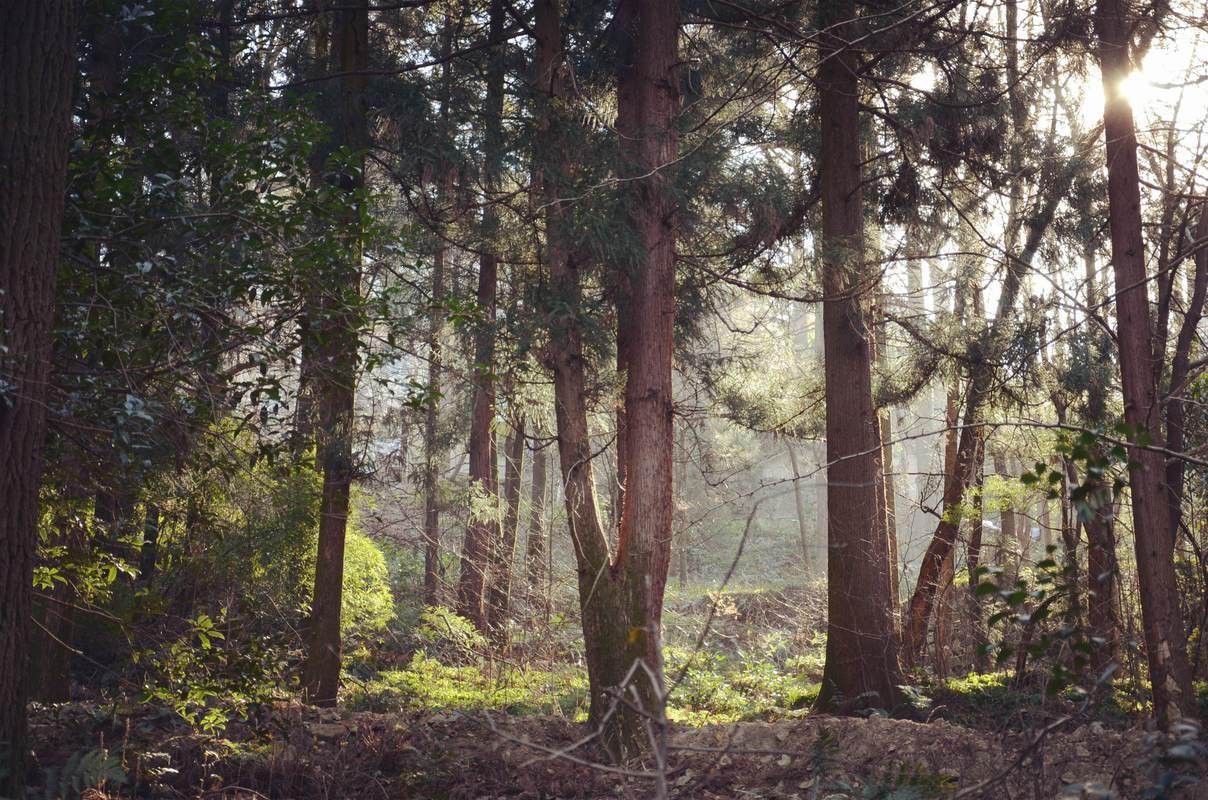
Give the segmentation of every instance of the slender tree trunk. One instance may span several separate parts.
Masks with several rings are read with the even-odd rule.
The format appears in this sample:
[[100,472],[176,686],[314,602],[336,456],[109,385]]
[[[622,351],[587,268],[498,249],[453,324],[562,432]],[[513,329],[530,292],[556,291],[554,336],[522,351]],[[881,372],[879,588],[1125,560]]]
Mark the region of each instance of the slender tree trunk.
[[801,479],[799,464],[794,445],[790,443],[787,448],[794,481],[793,494],[798,524],[799,536],[805,574],[810,572],[812,567],[811,560],[809,536],[809,528],[803,495],[800,483]]
[[[1131,23],[1124,0],[1098,0],[1094,18],[1105,97],[1104,124],[1108,178],[1109,223],[1115,279],[1120,369],[1126,423],[1134,430],[1133,441],[1144,434],[1152,445],[1161,445],[1160,411],[1153,369],[1152,337],[1142,227],[1136,138],[1132,110],[1120,87],[1132,70],[1129,48]],[[1132,446],[1129,455],[1134,465],[1129,474],[1132,501],[1136,557],[1144,631],[1155,715],[1163,729],[1182,716],[1193,717],[1196,712],[1174,570],[1169,501],[1164,489],[1165,465],[1162,454],[1150,447]]]
[[818,11],[818,28],[825,33],[817,79],[821,95],[821,171],[824,348],[825,359],[828,507],[843,510],[828,517],[828,632],[823,680],[816,709],[850,711],[857,705],[889,708],[896,704],[902,682],[890,589],[889,547],[882,502],[876,499],[882,470],[881,445],[871,385],[872,352],[865,305],[875,280],[866,263],[863,216],[857,52],[844,44],[858,31],[854,0],[825,0]]
[[434,258],[432,280],[432,307],[429,314],[428,367],[428,385],[429,401],[425,411],[423,492],[424,496],[424,602],[431,605],[438,602],[440,590],[440,473],[444,460],[444,452],[440,443],[439,424],[442,372],[442,351],[443,313],[439,306],[444,294],[444,276],[447,245],[442,238]]
[[360,285],[363,238],[360,220],[360,194],[364,186],[364,152],[370,141],[364,105],[365,72],[368,67],[368,0],[354,0],[335,12],[334,48],[340,75],[337,79],[339,94],[333,144],[354,154],[354,160],[335,179],[346,194],[344,217],[339,226],[340,254],[324,266],[317,315],[311,320],[318,337],[313,347],[313,376],[319,423],[316,434],[317,463],[322,475],[318,547],[307,656],[303,671],[303,686],[310,703],[327,706],[336,704],[342,655],[341,628],[344,549],[353,470],[352,443],[359,345]]
[[0,796],[24,797],[26,733],[26,660],[29,655],[32,572],[37,544],[37,499],[42,473],[57,263],[64,197],[78,7],[69,0],[25,1],[1,0],[0,7],[0,129],[0,285],[0,467]]
[[532,466],[529,525],[526,540],[526,580],[530,621],[541,616],[545,606],[544,587],[547,552],[546,509],[548,486],[547,450],[542,446],[536,449],[533,455]]
[[[495,251],[498,220],[493,197],[487,197],[482,219],[483,243],[479,266],[477,301],[481,317],[475,339],[475,387],[469,446],[471,484],[480,489],[490,507],[488,515],[476,515],[468,524],[463,546],[458,589],[458,611],[483,631],[488,630],[487,607],[488,573],[492,550],[499,537],[497,456],[494,427],[495,409],[494,362],[498,259]],[[488,68],[485,104],[484,183],[487,193],[493,195],[497,187],[503,143],[502,123],[504,80],[504,51],[503,30],[505,11],[502,0],[491,0],[489,37],[493,46]]]
[[[1186,408],[1183,396],[1189,379],[1191,351],[1203,313],[1208,286],[1208,244],[1201,243],[1194,257],[1195,269],[1191,300],[1184,315],[1177,339],[1172,363],[1166,413],[1167,449],[1174,453],[1180,453],[1185,445]],[[1166,479],[1169,495],[1171,530],[1172,538],[1177,541],[1182,519],[1185,479],[1185,461],[1176,455],[1167,459]],[[1193,240],[1208,238],[1208,202],[1201,209]]]
[[[1092,666],[1101,674],[1116,657],[1119,626],[1116,610],[1116,588],[1118,569],[1114,523],[1116,503],[1111,486],[1099,480],[1090,489],[1087,499],[1094,507],[1085,524],[1087,539],[1087,615],[1090,632],[1102,643],[1091,652]],[[1113,369],[1113,345],[1107,333],[1099,330],[1093,338],[1089,352],[1087,399],[1084,415],[1088,425],[1102,429],[1107,425],[1107,372]],[[1084,261],[1088,308],[1098,308],[1101,300],[1096,270],[1094,241],[1088,239],[1084,245]],[[1090,201],[1088,196],[1079,206],[1080,221],[1089,231],[1094,223]]]
[[970,608],[971,638],[974,649],[974,663],[979,671],[985,671],[988,667],[986,655],[982,653],[982,648],[988,638],[983,612],[981,600],[976,591],[979,581],[978,570],[982,562],[982,551],[984,528],[984,492],[986,435],[983,429],[979,439],[975,465],[973,514],[967,552],[967,568]]
[[488,603],[488,627],[497,635],[505,628],[511,603],[512,576],[519,523],[521,487],[524,464],[526,431],[523,417],[514,427],[505,445],[504,516],[501,531],[489,570]]

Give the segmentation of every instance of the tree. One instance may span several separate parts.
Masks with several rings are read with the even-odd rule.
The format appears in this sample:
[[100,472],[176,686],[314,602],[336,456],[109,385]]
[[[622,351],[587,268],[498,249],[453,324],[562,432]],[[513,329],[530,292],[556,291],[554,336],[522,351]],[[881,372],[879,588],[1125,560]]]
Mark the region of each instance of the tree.
[[25,660],[29,654],[33,564],[37,540],[38,496],[43,464],[43,442],[46,434],[51,339],[70,125],[71,90],[74,77],[74,49],[78,10],[73,0],[53,0],[38,3],[4,0],[0,5],[0,135],[0,297],[0,449],[5,455],[0,461],[0,601],[0,796],[24,797],[26,718]]
[[458,611],[483,631],[488,629],[486,602],[490,561],[500,533],[498,472],[495,427],[495,336],[499,258],[496,252],[499,216],[494,204],[501,169],[500,160],[503,155],[503,127],[504,55],[506,44],[503,40],[504,8],[501,0],[491,0],[489,32],[491,50],[484,107],[483,185],[486,195],[481,224],[483,239],[480,252],[477,291],[478,317],[474,340],[474,397],[469,442],[470,480],[487,509],[474,509],[464,538],[458,587]]
[[822,210],[823,326],[826,390],[826,433],[828,472],[828,508],[846,510],[828,517],[828,633],[823,681],[816,709],[851,709],[857,704],[892,708],[900,693],[901,676],[892,602],[890,553],[883,499],[878,500],[882,469],[880,432],[872,395],[871,329],[866,320],[868,293],[876,287],[864,242],[859,105],[859,58],[851,44],[860,28],[854,0],[824,0],[818,10],[818,27],[824,39],[817,76],[820,95],[821,146],[819,155]]
[[1130,428],[1129,458],[1133,465],[1129,472],[1136,555],[1145,641],[1155,716],[1163,729],[1181,717],[1195,717],[1196,710],[1174,569],[1174,541],[1169,515],[1169,501],[1163,486],[1165,474],[1158,393],[1154,373],[1154,359],[1142,221],[1136,133],[1132,109],[1121,87],[1132,70],[1130,43],[1133,22],[1122,0],[1098,0],[1093,18],[1104,93],[1104,126],[1112,264],[1116,289],[1117,336],[1125,421]]
[[364,104],[365,72],[368,67],[368,0],[357,0],[336,11],[333,39],[339,96],[338,113],[332,125],[333,181],[346,198],[332,257],[320,270],[319,299],[311,322],[314,356],[312,381],[317,395],[319,425],[316,431],[317,459],[323,478],[317,561],[308,648],[302,681],[309,699],[317,705],[335,705],[338,692],[341,660],[341,617],[344,553],[353,469],[352,441],[358,365],[360,289],[363,234],[361,206],[364,183],[364,152],[368,145],[368,127]]
[[538,2],[536,66],[546,146],[541,160],[545,198],[546,262],[559,309],[550,322],[550,360],[554,374],[558,445],[571,537],[575,550],[591,697],[590,717],[604,728],[604,744],[614,758],[625,759],[649,748],[646,725],[661,725],[663,697],[660,645],[662,601],[670,560],[672,532],[672,365],[675,313],[675,240],[677,217],[672,170],[678,150],[679,83],[676,75],[680,5],[666,0],[641,4],[626,0],[618,8],[613,22],[622,58],[618,88],[619,115],[633,126],[626,142],[627,169],[635,185],[631,211],[639,252],[628,278],[630,310],[621,324],[630,343],[625,385],[623,446],[625,487],[617,549],[611,554],[596,500],[585,389],[583,340],[579,317],[583,312],[581,253],[573,252],[559,192],[570,183],[569,153],[563,143],[568,122],[557,106],[562,87],[562,36],[557,0]]

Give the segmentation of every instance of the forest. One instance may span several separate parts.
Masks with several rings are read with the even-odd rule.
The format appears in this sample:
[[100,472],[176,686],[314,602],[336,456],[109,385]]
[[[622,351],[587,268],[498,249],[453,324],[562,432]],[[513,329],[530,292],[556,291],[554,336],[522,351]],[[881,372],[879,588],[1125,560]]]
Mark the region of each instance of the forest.
[[0,0],[0,798],[61,800],[125,798],[716,798],[1208,798],[1208,190],[1208,5],[1190,0]]

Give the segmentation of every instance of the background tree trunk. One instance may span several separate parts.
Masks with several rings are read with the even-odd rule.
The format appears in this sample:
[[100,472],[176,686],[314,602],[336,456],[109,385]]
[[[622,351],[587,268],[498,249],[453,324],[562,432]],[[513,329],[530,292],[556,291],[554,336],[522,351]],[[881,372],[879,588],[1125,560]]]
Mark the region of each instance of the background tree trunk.
[[505,628],[511,603],[512,572],[515,559],[515,550],[519,524],[521,484],[524,467],[525,443],[525,422],[522,417],[516,424],[507,440],[505,448],[504,515],[501,532],[497,541],[489,571],[488,604],[488,627],[497,635]]
[[[487,196],[482,219],[482,253],[480,257],[477,296],[480,318],[475,338],[475,390],[469,443],[470,479],[472,485],[480,488],[491,508],[486,516],[472,518],[467,528],[462,553],[458,589],[458,611],[484,632],[488,629],[486,595],[489,565],[492,550],[499,536],[497,455],[494,427],[495,410],[494,361],[498,260],[495,250],[498,216],[493,204],[495,198]],[[504,51],[503,30],[505,10],[501,0],[491,0],[489,37],[492,45],[488,69],[485,104],[484,185],[487,194],[493,195],[497,186],[503,142],[502,122],[504,82]]]
[[544,592],[547,551],[546,508],[548,492],[548,482],[547,451],[544,446],[539,446],[533,454],[530,496],[530,516],[526,542],[526,581],[530,622],[544,616],[547,606]]

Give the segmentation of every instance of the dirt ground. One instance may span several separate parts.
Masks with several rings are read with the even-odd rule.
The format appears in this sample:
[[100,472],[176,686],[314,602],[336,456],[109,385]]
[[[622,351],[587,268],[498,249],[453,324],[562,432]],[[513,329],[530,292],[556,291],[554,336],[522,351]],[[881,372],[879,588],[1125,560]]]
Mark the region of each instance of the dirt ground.
[[[264,710],[246,723],[234,723],[220,736],[193,735],[168,713],[71,705],[37,711],[32,718],[38,773],[63,782],[72,777],[72,755],[101,749],[126,777],[96,786],[84,797],[333,798],[448,798],[456,800],[658,797],[659,771],[646,764],[622,772],[599,764],[591,743],[572,747],[588,735],[586,727],[558,719],[496,717],[455,713],[414,715],[318,711],[293,704]],[[1152,733],[1106,729],[1097,723],[1057,727],[1035,746],[1036,732],[989,733],[939,721],[924,723],[878,718],[810,717],[671,730],[666,767],[660,774],[668,797],[705,800],[716,798],[870,798],[985,797],[1008,798],[1090,797],[1208,797],[1202,748],[1190,742],[1160,743]],[[1161,795],[1162,784],[1180,784]]]

